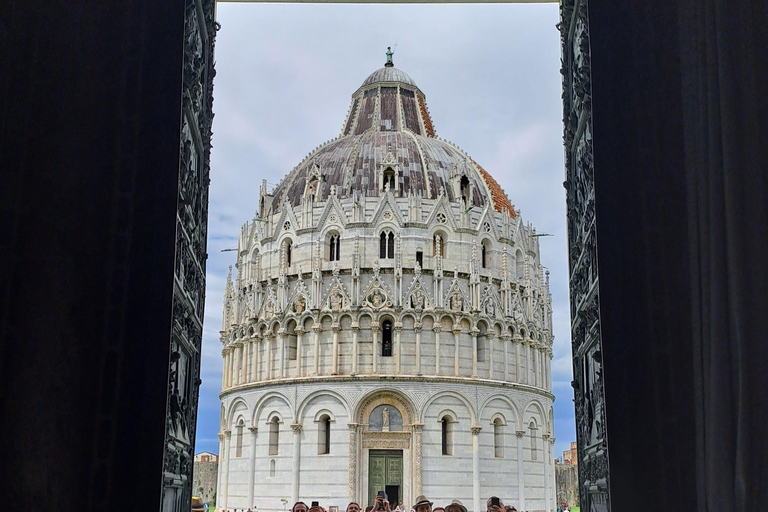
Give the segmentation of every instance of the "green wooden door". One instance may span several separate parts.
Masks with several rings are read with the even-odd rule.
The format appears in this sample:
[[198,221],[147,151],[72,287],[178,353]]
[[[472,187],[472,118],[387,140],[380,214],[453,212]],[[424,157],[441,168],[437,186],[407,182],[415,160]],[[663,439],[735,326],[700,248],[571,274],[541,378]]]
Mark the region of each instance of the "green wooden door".
[[[391,504],[393,499],[399,499],[402,495],[402,490],[403,452],[400,450],[371,450],[369,453],[369,481],[368,504],[373,504],[378,491],[386,491],[389,486],[389,494],[395,494],[389,497]],[[393,487],[397,487],[397,493],[393,493]],[[393,509],[397,504],[396,502],[392,505]]]

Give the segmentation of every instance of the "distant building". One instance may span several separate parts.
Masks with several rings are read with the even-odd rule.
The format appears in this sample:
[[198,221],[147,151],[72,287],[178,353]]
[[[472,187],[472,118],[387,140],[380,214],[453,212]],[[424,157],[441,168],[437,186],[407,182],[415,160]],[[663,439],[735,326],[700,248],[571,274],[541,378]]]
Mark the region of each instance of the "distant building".
[[556,490],[557,504],[566,503],[572,506],[579,504],[578,467],[577,446],[577,442],[571,442],[569,450],[563,452],[562,458],[555,461]]
[[574,465],[578,465],[577,446],[577,442],[571,442],[569,450],[563,452],[563,464]]
[[218,455],[208,452],[202,452],[194,455],[193,477],[192,494],[201,498],[203,502],[212,503],[215,501],[215,496],[217,484],[218,464]]
[[210,452],[202,452],[195,455],[194,458],[194,463],[203,462],[218,462],[218,455],[214,454]]

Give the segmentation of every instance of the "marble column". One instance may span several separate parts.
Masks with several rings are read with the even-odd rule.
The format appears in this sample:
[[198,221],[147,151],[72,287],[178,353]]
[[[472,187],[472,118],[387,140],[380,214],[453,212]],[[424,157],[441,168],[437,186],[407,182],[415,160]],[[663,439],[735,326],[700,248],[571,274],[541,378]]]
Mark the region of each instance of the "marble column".
[[433,331],[435,334],[435,375],[439,375],[440,371],[440,340],[441,326],[437,326],[433,327]]
[[222,486],[223,486],[224,458],[224,443],[225,437],[223,433],[218,433],[219,445],[219,462],[217,468],[217,482],[216,495],[219,497],[223,497]]
[[521,345],[519,340],[514,340],[515,350],[515,378],[516,382],[522,384],[523,380],[520,372],[521,364]]
[[359,331],[359,325],[357,322],[353,322],[351,326],[353,333],[352,361],[352,374],[358,374],[358,361],[359,357],[358,353],[359,349],[358,343]]
[[354,423],[348,423],[349,433],[349,452],[348,457],[349,461],[348,472],[348,498],[349,502],[357,502],[357,474],[358,452],[357,446],[358,430],[358,424]]
[[246,341],[243,342],[242,363],[242,372],[241,383],[247,383],[249,380],[248,352],[251,344]]
[[337,321],[332,324],[333,335],[332,358],[332,375],[339,375],[339,333],[341,328]]
[[556,439],[555,436],[550,436],[549,440],[550,448],[550,453],[548,461],[550,465],[550,475],[549,482],[547,482],[547,485],[550,489],[551,496],[554,496],[554,503],[551,504],[551,509],[549,510],[556,508],[557,504],[556,497],[557,499],[556,488],[557,490],[556,481],[556,470],[554,464],[554,447]]
[[232,375],[231,380],[231,384],[236,387],[239,383],[239,367],[240,355],[242,344],[238,343],[234,345],[234,350],[231,356]]
[[278,334],[279,338],[278,347],[278,363],[279,367],[278,372],[278,377],[282,379],[285,375],[285,367],[286,359],[285,354],[286,344],[285,342],[287,334],[285,329],[281,329]]
[[290,425],[293,431],[293,452],[292,475],[291,505],[299,500],[300,490],[300,464],[301,442],[302,423],[295,422]]
[[295,377],[303,377],[303,349],[302,347],[304,330],[301,326],[297,326],[294,331],[297,337],[296,368]]
[[524,476],[523,453],[523,437],[525,433],[524,429],[516,431],[517,443],[517,460],[518,492],[518,503],[519,501],[518,509],[521,511],[526,510],[525,497],[525,483]]
[[489,379],[494,380],[494,341],[495,333],[487,333],[486,336],[489,354]]
[[252,354],[252,381],[256,382],[259,380],[258,363],[259,361],[258,354],[260,346],[260,341],[258,338],[254,338],[252,342],[252,347],[253,351]]
[[459,369],[460,369],[459,362],[459,349],[460,337],[461,329],[459,324],[454,324],[452,331],[453,335],[454,345],[454,376],[460,376]]
[[222,355],[223,361],[222,384],[222,390],[226,389],[227,387],[227,349],[223,349],[221,353]]
[[416,361],[415,365],[416,369],[416,375],[422,375],[421,364],[421,334],[422,326],[420,322],[415,322],[414,329],[416,337],[416,346],[415,348],[416,352],[415,357]]
[[[224,467],[222,487],[221,506],[225,510],[227,506],[228,488],[228,481],[230,457],[230,452],[231,430],[225,430],[224,449],[225,460],[223,462]],[[219,499],[219,495],[217,495],[217,500]],[[221,459],[219,464],[222,464]]]
[[471,427],[472,439],[472,449],[473,471],[473,510],[480,511],[480,487],[479,454],[479,435],[482,428],[478,425],[474,425]]
[[475,329],[471,330],[472,342],[472,353],[473,351],[472,360],[472,372],[471,374],[472,378],[477,378],[478,374],[478,335],[479,331]]
[[550,457],[549,448],[549,435],[545,433],[542,436],[543,441],[544,461],[544,477],[545,487],[545,503],[546,509],[544,510],[551,511],[551,490],[549,485],[550,475],[550,466],[549,461]]
[[502,344],[504,353],[504,371],[503,380],[510,381],[509,368],[509,336],[503,334],[499,336],[499,338]]
[[373,368],[372,373],[377,375],[378,371],[378,361],[379,357],[378,342],[378,335],[379,327],[378,322],[372,322],[371,328],[372,336],[372,346],[373,354],[372,352],[373,360]]
[[413,440],[413,449],[414,453],[413,458],[414,475],[413,476],[414,487],[412,494],[414,497],[422,494],[422,442],[423,424],[419,423],[412,424]]
[[251,426],[249,429],[251,433],[248,472],[249,476],[248,485],[248,498],[247,503],[249,507],[253,507],[255,476],[255,466],[257,443],[257,436],[258,426]]
[[312,327],[314,334],[314,350],[313,371],[313,375],[315,376],[319,375],[320,341],[320,334],[322,331],[322,327],[319,323],[314,323]]
[[272,347],[272,342],[274,335],[270,333],[265,334],[266,344],[265,350],[266,360],[265,376],[265,380],[271,380],[272,376],[271,374],[272,370],[272,359],[271,355]]
[[401,340],[402,324],[398,322],[395,325],[395,330],[396,362],[396,374],[401,374],[402,354],[401,344]]

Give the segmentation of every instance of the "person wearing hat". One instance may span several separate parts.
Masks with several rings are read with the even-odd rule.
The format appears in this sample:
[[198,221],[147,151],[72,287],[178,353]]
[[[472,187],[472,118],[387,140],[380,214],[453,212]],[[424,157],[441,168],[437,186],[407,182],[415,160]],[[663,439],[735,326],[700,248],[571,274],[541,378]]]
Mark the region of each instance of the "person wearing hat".
[[[503,501],[499,497],[493,496],[488,499],[487,504],[487,512],[506,512]],[[491,505],[494,499],[498,500],[498,505]]]
[[445,508],[446,512],[468,512],[466,507],[464,506],[460,500],[455,499]]
[[200,497],[194,496],[192,497],[191,506],[191,512],[203,512],[206,510],[204,506],[203,501]]
[[415,512],[432,512],[432,508],[433,502],[429,501],[424,495],[420,495],[416,498],[416,502],[413,508]]

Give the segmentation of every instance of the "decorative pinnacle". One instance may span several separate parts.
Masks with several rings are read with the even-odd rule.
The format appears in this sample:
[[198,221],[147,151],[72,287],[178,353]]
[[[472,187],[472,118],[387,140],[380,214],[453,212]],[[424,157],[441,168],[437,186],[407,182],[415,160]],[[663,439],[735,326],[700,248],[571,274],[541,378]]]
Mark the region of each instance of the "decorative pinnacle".
[[391,51],[391,47],[388,47],[386,54],[387,58],[387,60],[385,64],[385,67],[394,67],[393,61],[392,58],[394,52]]

